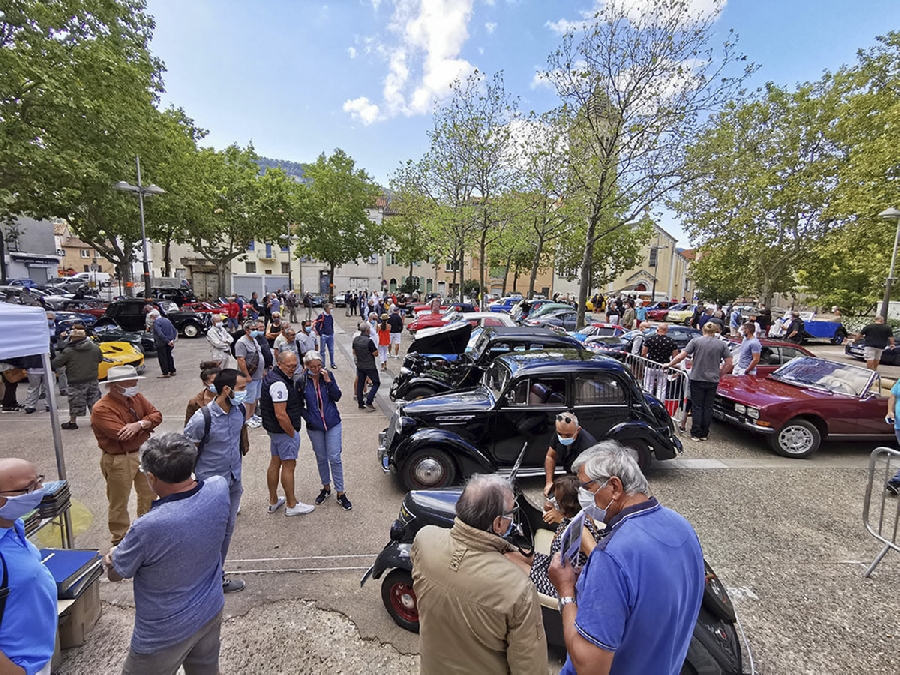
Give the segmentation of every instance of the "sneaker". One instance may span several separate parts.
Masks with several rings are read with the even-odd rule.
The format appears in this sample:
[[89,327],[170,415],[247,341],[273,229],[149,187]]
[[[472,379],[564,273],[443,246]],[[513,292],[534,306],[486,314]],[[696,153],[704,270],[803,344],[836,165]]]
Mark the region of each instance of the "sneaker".
[[885,485],[885,490],[890,494],[896,496],[900,496],[900,482],[889,481]]
[[690,439],[693,441],[698,442],[701,440],[700,438],[695,436],[691,436]]
[[67,390],[63,389],[64,390],[60,390],[59,395],[62,397],[67,397]]
[[242,591],[245,587],[245,583],[239,579],[229,578],[231,579],[223,579],[222,588],[224,593],[230,593]]
[[352,505],[350,501],[345,494],[341,494],[336,497],[337,502],[339,503],[344,510],[348,511],[352,509]]
[[375,406],[371,403],[369,403],[365,406],[367,410],[371,412],[376,410]]
[[338,368],[336,364],[331,364],[331,369],[336,370]]
[[275,504],[268,504],[268,513],[272,514],[276,512],[281,506],[285,504],[285,497],[279,497]]
[[310,513],[316,508],[312,505],[306,504],[299,502],[293,507],[285,507],[285,516],[291,516],[302,515]]
[[70,430],[75,430],[79,429],[77,423],[73,422],[65,422],[61,424],[61,428],[63,429]]
[[32,414],[36,412],[36,410],[37,409],[33,408],[26,407],[24,410],[26,414]]
[[14,413],[18,412],[24,408],[20,404],[15,404],[11,406],[3,406],[2,411],[4,413]]
[[331,494],[331,489],[322,489],[319,494],[314,500],[316,505],[321,505]]

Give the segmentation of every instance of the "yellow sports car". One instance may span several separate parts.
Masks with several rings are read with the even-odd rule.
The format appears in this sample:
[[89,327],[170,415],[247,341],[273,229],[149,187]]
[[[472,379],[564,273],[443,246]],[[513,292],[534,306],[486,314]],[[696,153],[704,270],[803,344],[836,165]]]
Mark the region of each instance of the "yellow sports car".
[[104,358],[98,368],[98,378],[102,380],[106,379],[109,368],[116,366],[130,365],[135,367],[138,373],[142,374],[145,368],[144,363],[144,355],[134,347],[131,343],[125,342],[103,342],[98,345]]
[[696,305],[679,304],[670,308],[666,317],[666,322],[688,325],[691,317],[692,317]]

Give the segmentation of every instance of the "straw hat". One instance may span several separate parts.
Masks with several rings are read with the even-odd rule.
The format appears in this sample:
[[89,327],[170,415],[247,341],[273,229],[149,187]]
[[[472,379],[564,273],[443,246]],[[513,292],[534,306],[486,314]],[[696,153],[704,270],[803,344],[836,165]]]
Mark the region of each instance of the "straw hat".
[[142,376],[139,376],[135,366],[124,365],[126,366],[114,366],[109,368],[106,381],[102,384],[108,384],[116,382],[146,379]]

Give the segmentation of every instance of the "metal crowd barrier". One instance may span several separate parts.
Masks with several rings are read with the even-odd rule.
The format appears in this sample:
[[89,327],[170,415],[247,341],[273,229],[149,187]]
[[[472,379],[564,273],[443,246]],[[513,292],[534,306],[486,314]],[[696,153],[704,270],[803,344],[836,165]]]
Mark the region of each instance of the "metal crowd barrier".
[[864,574],[867,579],[890,550],[900,553],[900,547],[897,542],[898,528],[900,524],[900,498],[891,496],[883,485],[894,476],[900,468],[900,451],[885,447],[878,447],[870,455],[867,484],[864,501],[863,521],[868,532],[884,545],[881,551]]
[[650,359],[634,354],[627,354],[625,358],[626,365],[630,370],[643,390],[656,398],[663,403],[669,414],[680,425],[686,417],[687,411],[686,407],[689,394],[689,382],[686,371],[679,368],[666,367]]

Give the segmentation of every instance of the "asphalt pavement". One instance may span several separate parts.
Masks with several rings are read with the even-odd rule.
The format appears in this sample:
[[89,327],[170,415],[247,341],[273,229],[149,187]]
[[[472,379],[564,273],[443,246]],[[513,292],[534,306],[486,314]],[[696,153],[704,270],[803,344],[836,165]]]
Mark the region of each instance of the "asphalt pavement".
[[[666,505],[682,513],[696,528],[708,560],[729,589],[753,650],[757,672],[766,674],[835,673],[892,673],[900,671],[900,634],[896,621],[900,591],[900,554],[889,553],[870,580],[862,575],[881,547],[864,529],[861,517],[871,443],[827,443],[809,460],[792,460],[774,456],[764,441],[716,423],[708,443],[694,443],[684,435],[685,453],[677,462],[660,463],[648,473],[653,493]],[[395,626],[382,606],[378,580],[360,588],[359,579],[384,545],[404,492],[395,479],[382,473],[376,457],[377,436],[394,406],[388,399],[389,379],[384,378],[376,412],[358,411],[352,398],[354,371],[349,346],[355,320],[337,309],[337,380],[342,389],[343,453],[347,491],[354,509],[346,513],[331,499],[307,516],[268,515],[265,471],[268,461],[268,439],[263,429],[251,429],[251,450],[244,463],[244,495],[226,569],[247,582],[246,590],[226,597],[221,673],[405,673],[417,671],[418,637]],[[64,432],[66,462],[73,495],[77,547],[108,550],[105,486],[99,471],[99,451],[87,422],[78,431]],[[66,651],[61,673],[93,675],[120,671],[128,647],[133,620],[132,584],[102,582],[103,615],[83,647]],[[175,352],[178,377],[158,380],[159,366],[151,356],[141,390],[163,413],[162,431],[179,431],[183,426],[185,404],[201,387],[197,365],[208,353],[205,339],[179,340]],[[48,413],[1,415],[0,455],[30,458],[47,476],[56,475]],[[296,478],[298,499],[311,502],[320,488],[311,447],[304,431]],[[812,345],[812,350],[828,358],[844,359],[841,347]],[[900,368],[881,368],[885,377],[896,379]],[[390,359],[390,371],[396,373],[402,361]],[[52,544],[48,532],[40,543]]]

